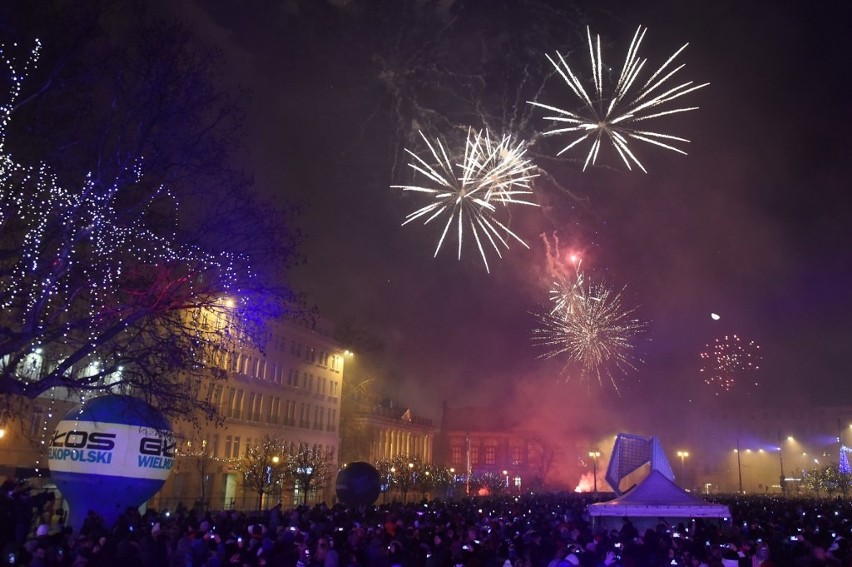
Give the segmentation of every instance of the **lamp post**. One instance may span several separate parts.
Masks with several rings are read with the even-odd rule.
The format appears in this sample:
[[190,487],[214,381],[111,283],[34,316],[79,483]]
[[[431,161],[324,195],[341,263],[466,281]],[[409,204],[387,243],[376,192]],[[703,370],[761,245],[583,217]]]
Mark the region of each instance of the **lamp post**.
[[597,459],[600,455],[600,451],[594,450],[596,451],[591,451],[587,454],[593,459],[593,487],[594,493],[596,496],[598,491],[597,486],[597,469],[596,465]]
[[784,498],[787,494],[786,485],[786,477],[784,472],[783,457],[783,446],[780,429],[778,433],[779,466],[780,470],[780,478],[779,482],[781,491]]
[[735,452],[737,457],[738,476],[739,482],[739,493],[743,494],[742,468],[741,462],[739,442],[739,439],[737,439]]

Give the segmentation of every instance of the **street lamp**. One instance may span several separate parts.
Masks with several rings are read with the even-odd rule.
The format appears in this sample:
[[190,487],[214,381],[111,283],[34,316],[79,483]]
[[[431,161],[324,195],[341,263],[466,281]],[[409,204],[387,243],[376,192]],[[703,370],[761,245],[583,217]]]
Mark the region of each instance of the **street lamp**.
[[587,454],[593,459],[593,489],[596,496],[598,491],[597,486],[597,469],[596,465],[597,459],[601,454],[599,451],[595,450],[596,451],[591,451]]
[[509,477],[508,472],[507,470],[503,470],[502,473],[505,478],[507,491],[509,488]]

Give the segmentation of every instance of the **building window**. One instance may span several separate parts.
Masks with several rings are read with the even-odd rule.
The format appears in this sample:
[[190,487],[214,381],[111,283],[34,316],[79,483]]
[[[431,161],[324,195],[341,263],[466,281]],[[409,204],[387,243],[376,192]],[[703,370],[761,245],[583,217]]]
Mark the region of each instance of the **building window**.
[[523,463],[522,447],[518,446],[512,446],[511,449],[511,461],[513,465],[519,465]]
[[234,404],[233,417],[236,419],[240,419],[242,415],[242,411],[244,392],[241,388],[236,393],[234,400]]
[[489,445],[484,448],[484,465],[494,465],[496,461],[496,447]]
[[43,421],[44,419],[44,409],[36,405],[33,409],[32,416],[30,421],[29,434],[30,438],[35,438],[44,427]]
[[277,424],[279,416],[280,408],[280,398],[274,397],[269,400],[267,419],[267,423],[272,424]]
[[253,420],[260,423],[261,418],[263,398],[263,394],[257,394],[255,400],[253,416]]
[[233,417],[234,407],[234,402],[236,389],[232,387],[228,388],[228,392],[225,401],[224,412],[227,417]]
[[304,403],[300,403],[300,410],[299,427],[306,428],[308,427],[309,423],[310,406]]
[[209,401],[212,406],[218,408],[216,409],[221,409],[221,399],[224,388],[220,385],[215,385]]
[[240,458],[240,436],[233,436],[235,437],[230,436],[226,436],[225,445],[225,458],[234,459]]
[[249,392],[247,400],[246,420],[250,421],[253,420],[253,414],[254,406],[256,398],[256,394],[253,392]]
[[451,460],[452,464],[457,465],[461,465],[463,462],[463,448],[460,446],[451,446]]
[[292,400],[287,400],[286,405],[285,424],[290,426],[294,426],[295,422],[296,402]]
[[474,445],[470,447],[470,461],[473,466],[479,464],[479,446]]

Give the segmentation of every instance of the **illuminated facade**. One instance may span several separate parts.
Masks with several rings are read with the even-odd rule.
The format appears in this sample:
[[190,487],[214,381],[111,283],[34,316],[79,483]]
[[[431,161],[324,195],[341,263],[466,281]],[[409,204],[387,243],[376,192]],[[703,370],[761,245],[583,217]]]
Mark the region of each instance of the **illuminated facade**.
[[[257,506],[257,496],[244,489],[238,463],[245,455],[247,448],[262,441],[267,435],[281,441],[283,451],[292,452],[303,446],[319,449],[327,458],[332,472],[338,469],[340,408],[345,352],[332,338],[333,329],[330,323],[321,320],[310,326],[291,320],[266,324],[262,351],[232,341],[226,349],[215,349],[202,364],[223,370],[222,379],[187,380],[187,388],[196,388],[198,397],[214,404],[223,420],[222,424],[202,422],[200,428],[174,419],[173,424],[178,444],[172,474],[161,491],[152,499],[151,504],[159,509],[173,509],[180,504],[190,508],[198,504],[211,509],[250,509]],[[6,478],[26,479],[36,486],[52,487],[46,467],[46,450],[55,426],[78,402],[78,398],[48,394],[33,400],[17,400],[14,409],[3,413],[0,425],[0,473]],[[297,488],[271,491],[268,498],[290,504],[306,499]],[[333,501],[333,475],[324,489],[310,491],[306,502]],[[224,324],[221,317],[208,323],[203,316],[195,317],[200,329],[214,333]]]
[[[338,470],[340,406],[344,364],[344,350],[331,338],[333,330],[329,323],[320,320],[311,328],[296,322],[285,321],[268,324],[264,350],[242,349],[230,353],[220,360],[227,371],[227,380],[212,382],[204,395],[216,405],[224,422],[223,426],[207,425],[200,432],[192,429],[178,430],[178,456],[173,474],[153,502],[157,508],[173,508],[180,503],[188,507],[203,502],[205,507],[216,509],[250,509],[256,506],[257,495],[243,488],[238,463],[249,447],[260,444],[267,436],[282,442],[282,453],[295,451],[300,445],[314,447],[327,456],[333,471]],[[302,502],[305,495],[296,490],[272,487],[268,500],[282,501],[286,506]],[[308,502],[333,500],[333,476],[325,487],[307,495]]]

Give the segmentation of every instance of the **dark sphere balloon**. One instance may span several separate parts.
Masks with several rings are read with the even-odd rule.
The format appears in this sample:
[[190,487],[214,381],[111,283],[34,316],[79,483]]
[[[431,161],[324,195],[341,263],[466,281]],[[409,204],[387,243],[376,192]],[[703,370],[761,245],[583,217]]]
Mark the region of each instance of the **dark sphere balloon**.
[[352,507],[372,505],[379,496],[381,489],[380,476],[376,468],[366,462],[354,462],[348,464],[338,473],[336,481],[336,493],[339,500],[344,504]]

